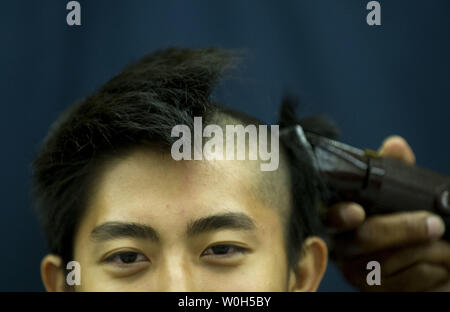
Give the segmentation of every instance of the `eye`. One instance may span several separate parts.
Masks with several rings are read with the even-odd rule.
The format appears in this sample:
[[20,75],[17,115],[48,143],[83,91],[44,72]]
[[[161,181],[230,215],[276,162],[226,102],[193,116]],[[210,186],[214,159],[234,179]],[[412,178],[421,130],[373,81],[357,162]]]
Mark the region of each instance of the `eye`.
[[127,265],[131,265],[135,263],[142,262],[148,262],[149,260],[146,256],[141,253],[130,251],[125,251],[123,252],[118,252],[113,254],[107,258],[106,258],[105,262],[111,263],[124,266]]
[[245,253],[246,249],[245,248],[234,245],[228,244],[220,244],[209,247],[204,252],[203,250],[202,256],[215,256],[226,257]]

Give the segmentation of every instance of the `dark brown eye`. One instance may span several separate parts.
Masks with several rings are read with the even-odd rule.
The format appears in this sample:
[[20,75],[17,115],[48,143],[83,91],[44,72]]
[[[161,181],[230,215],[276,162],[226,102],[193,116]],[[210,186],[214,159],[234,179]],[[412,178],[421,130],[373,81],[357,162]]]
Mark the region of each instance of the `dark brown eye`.
[[133,252],[126,252],[119,254],[119,256],[120,260],[124,263],[132,263],[136,261],[138,254]]
[[140,253],[136,252],[126,251],[128,252],[119,252],[112,255],[105,261],[110,262],[117,264],[122,265],[132,264],[138,262],[148,261],[148,258],[144,255]]
[[203,252],[202,256],[209,255],[216,255],[220,256],[227,255],[231,255],[239,253],[243,253],[245,250],[244,248],[233,245],[228,245],[222,244],[224,245],[218,245],[212,246],[208,248]]

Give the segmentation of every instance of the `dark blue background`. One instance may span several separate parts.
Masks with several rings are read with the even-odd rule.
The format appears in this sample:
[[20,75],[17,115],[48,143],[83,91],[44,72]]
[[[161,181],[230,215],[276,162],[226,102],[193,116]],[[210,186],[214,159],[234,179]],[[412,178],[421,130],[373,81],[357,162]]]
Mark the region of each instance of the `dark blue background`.
[[[34,216],[30,199],[30,163],[51,122],[73,101],[90,93],[132,61],[155,49],[170,46],[239,48],[246,51],[247,59],[235,80],[226,84],[217,95],[224,103],[255,115],[268,122],[275,122],[280,97],[287,90],[302,96],[304,114],[325,112],[336,120],[342,130],[342,140],[357,146],[377,148],[383,139],[390,134],[401,134],[410,142],[421,165],[450,175],[449,109],[450,0],[410,0],[382,1],[382,26],[370,27],[366,24],[366,0],[257,1],[249,0],[209,1],[205,0],[123,1],[80,1],[82,8],[82,26],[69,27],[66,23],[66,0],[26,1],[2,1],[0,26],[1,44],[0,54],[1,154],[0,275],[0,290],[42,290],[38,265],[46,249]],[[351,290],[331,265],[320,290]]]

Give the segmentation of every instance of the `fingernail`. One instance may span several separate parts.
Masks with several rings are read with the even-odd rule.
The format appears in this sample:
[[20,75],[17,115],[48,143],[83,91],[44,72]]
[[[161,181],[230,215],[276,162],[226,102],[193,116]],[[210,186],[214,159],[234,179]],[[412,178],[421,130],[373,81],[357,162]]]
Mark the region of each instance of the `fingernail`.
[[445,229],[444,223],[443,222],[440,218],[435,216],[430,216],[432,217],[428,217],[426,221],[427,223],[428,234],[430,238],[438,238],[444,233]]
[[346,207],[346,209],[341,210],[341,216],[344,221],[349,224],[352,224],[356,222],[360,222],[364,219],[365,215],[363,208],[361,206],[352,203]]

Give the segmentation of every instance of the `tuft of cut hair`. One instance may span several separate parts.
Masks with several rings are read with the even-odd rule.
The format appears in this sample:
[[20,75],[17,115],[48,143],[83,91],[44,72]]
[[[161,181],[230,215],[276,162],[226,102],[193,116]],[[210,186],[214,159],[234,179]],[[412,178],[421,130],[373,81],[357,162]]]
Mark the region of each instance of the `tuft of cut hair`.
[[132,65],[106,83],[96,92],[67,110],[52,126],[33,164],[33,176],[34,194],[38,216],[46,234],[48,246],[51,252],[62,255],[64,260],[70,260],[74,232],[83,211],[97,164],[105,157],[119,153],[132,146],[155,142],[169,147],[176,138],[171,138],[171,130],[175,124],[184,124],[193,128],[193,116],[204,116],[212,107],[210,96],[221,76],[237,64],[238,57],[231,51],[213,48],[205,49],[192,49],[170,48],[151,53]]

